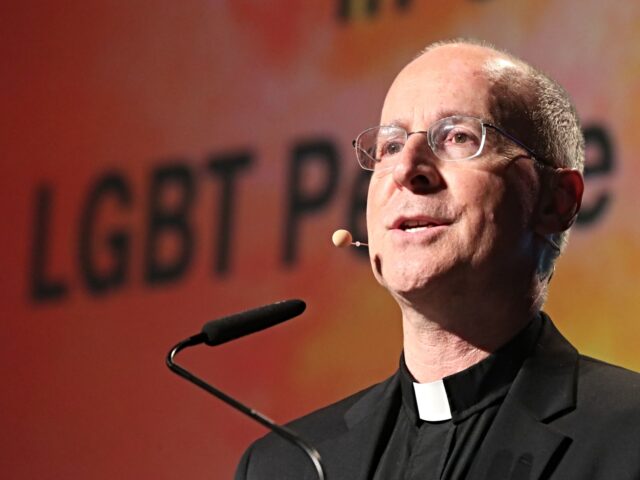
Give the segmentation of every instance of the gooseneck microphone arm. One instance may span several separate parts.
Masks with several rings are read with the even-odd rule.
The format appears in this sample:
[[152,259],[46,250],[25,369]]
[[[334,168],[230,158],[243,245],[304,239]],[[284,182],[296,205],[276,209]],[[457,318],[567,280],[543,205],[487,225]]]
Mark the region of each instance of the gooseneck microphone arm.
[[177,354],[184,349],[204,343],[211,346],[220,344],[269,327],[298,315],[305,309],[305,303],[299,300],[290,300],[270,305],[227,317],[220,320],[207,323],[201,333],[192,336],[176,344],[169,352],[166,357],[166,364],[171,371],[213,395],[232,407],[258,422],[278,435],[303,450],[312,462],[319,479],[326,480],[319,452],[287,427],[279,425],[265,415],[245,405],[196,376],[178,364],[174,360]]

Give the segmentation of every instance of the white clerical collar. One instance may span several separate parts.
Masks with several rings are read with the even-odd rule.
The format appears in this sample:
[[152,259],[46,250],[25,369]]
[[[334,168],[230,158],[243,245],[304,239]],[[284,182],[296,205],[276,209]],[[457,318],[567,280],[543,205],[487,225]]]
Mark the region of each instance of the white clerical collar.
[[451,411],[446,390],[442,380],[438,380],[430,383],[419,383],[413,382],[414,391],[417,405],[419,418],[424,421],[428,421],[432,422],[448,420],[452,418]]

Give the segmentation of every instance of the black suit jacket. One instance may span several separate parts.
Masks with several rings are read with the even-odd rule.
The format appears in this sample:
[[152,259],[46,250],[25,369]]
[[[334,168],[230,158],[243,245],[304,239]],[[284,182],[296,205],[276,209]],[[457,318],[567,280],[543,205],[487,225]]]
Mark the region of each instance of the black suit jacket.
[[[539,480],[546,479],[569,480],[640,480],[640,375],[579,354],[560,334],[549,319],[545,318],[541,336],[531,356],[526,360],[510,389],[474,459],[467,480]],[[322,457],[328,480],[363,480],[371,478],[381,454],[388,431],[394,420],[390,414],[400,400],[398,374],[385,381],[293,422],[289,426],[316,447]],[[288,444],[272,433],[255,442],[245,453],[236,471],[236,480],[300,480],[317,478],[310,461],[297,447]]]

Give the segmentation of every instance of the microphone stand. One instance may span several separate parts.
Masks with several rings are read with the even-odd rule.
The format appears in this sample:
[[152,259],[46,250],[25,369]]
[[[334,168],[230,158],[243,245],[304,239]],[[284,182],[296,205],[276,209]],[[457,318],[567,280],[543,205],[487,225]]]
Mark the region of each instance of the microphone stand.
[[272,420],[254,409],[248,407],[194,375],[184,368],[174,362],[175,356],[181,351],[186,348],[194,346],[204,342],[206,337],[203,333],[199,333],[184,340],[175,345],[167,354],[166,361],[168,368],[179,376],[198,386],[209,393],[258,422],[284,439],[292,443],[304,451],[313,463],[319,480],[327,480],[321,462],[320,455],[317,450],[302,439],[291,430],[283,426],[278,425]]

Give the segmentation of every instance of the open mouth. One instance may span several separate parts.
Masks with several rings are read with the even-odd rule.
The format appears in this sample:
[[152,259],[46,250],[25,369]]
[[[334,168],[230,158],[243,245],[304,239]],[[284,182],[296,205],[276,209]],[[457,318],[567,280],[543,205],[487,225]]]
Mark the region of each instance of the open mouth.
[[433,221],[425,220],[406,220],[401,222],[398,228],[404,231],[409,233],[413,233],[423,231],[429,228],[435,227],[441,225]]

